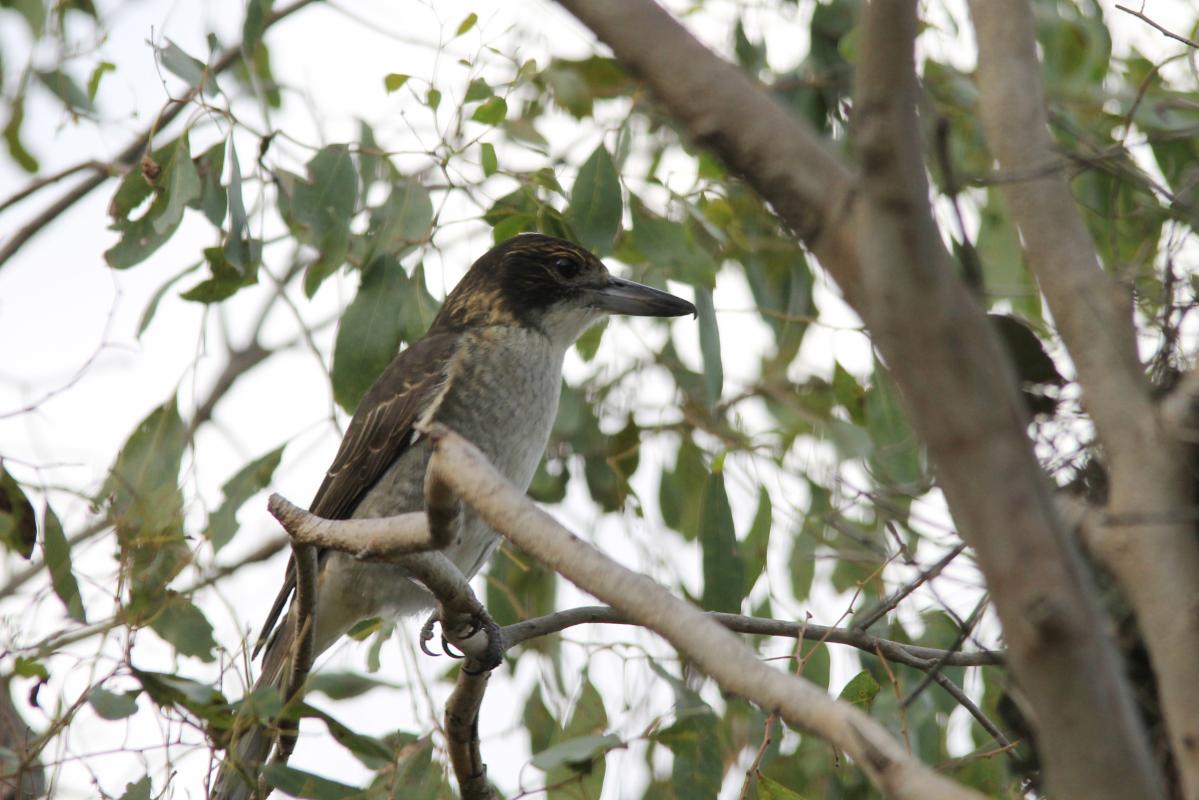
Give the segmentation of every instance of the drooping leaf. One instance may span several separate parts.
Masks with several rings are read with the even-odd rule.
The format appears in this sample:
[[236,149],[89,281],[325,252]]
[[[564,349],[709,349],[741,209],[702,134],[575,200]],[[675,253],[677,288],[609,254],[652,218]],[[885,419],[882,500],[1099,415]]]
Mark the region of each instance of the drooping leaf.
[[334,396],[339,405],[352,413],[365,392],[397,353],[402,339],[403,321],[396,311],[402,306],[406,292],[410,291],[410,282],[404,269],[393,256],[385,254],[379,256],[366,267],[356,296],[342,317],[334,348],[332,375]]
[[321,670],[310,675],[306,683],[306,693],[321,693],[333,700],[338,701],[357,697],[377,688],[386,688],[395,689],[402,688],[393,683],[358,673]]
[[770,495],[764,486],[758,488],[758,506],[749,532],[746,536],[741,547],[745,566],[745,585],[742,593],[747,596],[766,568],[772,525],[773,507]]
[[230,180],[227,193],[230,223],[229,230],[222,248],[224,260],[244,275],[249,276],[256,270],[261,257],[261,243],[251,237],[248,227],[248,220],[244,204],[240,163],[235,150],[234,137],[230,136],[228,146],[228,158],[230,166]]
[[37,528],[35,511],[25,492],[0,461],[0,541],[10,552],[14,552],[26,559],[30,559],[36,540]]
[[[504,545],[494,558],[488,576],[486,587],[486,607],[498,624],[506,625],[552,612],[558,583],[556,573],[519,552]],[[544,637],[540,640],[529,642],[529,646],[540,648],[556,646],[555,637]]]
[[281,459],[284,446],[280,447],[249,463],[228,480],[222,487],[223,500],[220,506],[210,516],[206,534],[216,552],[231,540],[237,528],[236,515],[238,511],[250,497],[268,486],[275,470]]
[[780,783],[760,774],[756,782],[759,800],[805,800],[804,796],[794,791]]
[[311,297],[323,281],[344,262],[349,243],[351,220],[356,207],[358,195],[358,175],[348,147],[342,143],[324,147],[307,164],[308,179],[296,181],[291,187],[287,201],[292,230],[304,241],[316,247],[319,252],[318,259],[309,266],[304,279],[305,292]]
[[40,168],[37,158],[30,153],[21,139],[21,130],[24,120],[24,94],[19,94],[10,101],[10,113],[3,132],[4,139],[11,157],[21,168],[30,173],[36,173]]
[[44,560],[50,573],[52,588],[63,604],[69,617],[79,623],[86,623],[86,617],[77,581],[72,571],[70,546],[62,528],[61,522],[47,502],[43,511],[43,546]]
[[[606,771],[604,755],[609,748],[602,744],[599,750],[594,750],[587,757],[577,753],[579,760],[563,762],[547,771],[546,778],[547,786],[556,787],[547,793],[547,799],[556,800],[577,797],[581,791],[583,796],[598,797],[602,792]],[[605,711],[602,697],[584,673],[581,691],[572,710],[569,722],[550,745],[586,737],[602,737],[608,726],[608,719]]]
[[68,75],[60,70],[43,71],[38,69],[35,73],[40,82],[56,96],[69,111],[87,113],[94,110],[91,96]]
[[565,218],[575,233],[580,244],[599,255],[606,255],[611,252],[614,239],[620,228],[623,206],[619,175],[606,148],[601,144],[593,152],[580,169],[572,188],[569,208]]
[[115,693],[99,687],[95,687],[88,693],[88,703],[101,718],[112,721],[126,718],[136,713],[138,709],[136,698],[139,693],[138,691]]
[[183,523],[183,499],[177,482],[188,433],[178,412],[174,396],[167,403],[151,412],[134,430],[120,451],[101,492],[101,497],[109,497],[108,516],[115,526],[123,562],[128,568],[134,591],[154,592],[166,585],[189,560],[190,554],[184,542]]
[[277,763],[272,763],[262,768],[262,776],[268,786],[281,791],[292,797],[308,800],[344,800],[362,795],[361,789],[331,780],[296,768]]
[[215,76],[205,63],[190,55],[169,39],[166,39],[166,46],[156,48],[162,65],[169,71],[186,82],[189,87],[202,86],[203,93],[213,96],[219,93],[219,88],[216,83]]
[[702,502],[702,511],[699,523],[699,540],[702,550],[704,586],[701,604],[708,610],[739,613],[745,593],[745,575],[743,558],[736,537],[722,473],[712,472],[704,483],[702,497],[692,502]]
[[202,184],[200,196],[188,204],[193,208],[200,210],[213,225],[219,228],[223,222],[227,211],[228,200],[225,189],[221,182],[225,158],[225,142],[218,142],[211,147],[195,160],[195,167]]
[[597,757],[610,750],[623,744],[620,738],[614,734],[584,736],[563,740],[534,755],[531,761],[533,766],[544,771],[584,764],[589,764]]
[[193,656],[204,662],[211,662],[216,659],[213,651],[217,644],[213,636],[213,628],[201,610],[186,596],[175,592],[167,592],[157,605],[156,610],[150,620],[149,627],[153,630],[165,641],[172,645],[180,655]]
[[714,288],[717,263],[710,253],[698,244],[684,223],[670,220],[653,213],[634,197],[631,202],[633,226],[631,242],[643,259],[659,268],[666,270],[666,275],[673,279],[691,284],[697,287]]
[[[191,156],[186,132],[171,147],[162,149],[165,161],[142,162],[141,175],[130,174],[120,185],[112,205],[114,212],[114,226],[121,234],[121,240],[104,254],[107,262],[114,269],[129,268],[143,261],[170,239],[182,220],[184,208],[202,195],[202,185]],[[142,216],[134,220],[118,215],[121,209],[131,209],[151,192],[155,194],[154,200]]]
[[724,768],[717,731],[718,719],[710,708],[699,713],[688,713],[670,726],[654,734],[655,740],[669,747],[674,757],[671,775],[671,782],[678,797],[695,798],[695,800],[715,799],[718,795],[722,781]]
[[498,169],[498,160],[494,146],[490,143],[485,142],[481,144],[481,164],[485,177],[489,177],[495,174]]
[[371,211],[367,243],[367,253],[365,259],[368,263],[377,255],[387,254],[399,259],[412,250],[418,244],[428,239],[434,216],[434,209],[428,191],[416,181],[404,180],[394,184],[386,202]]
[[722,394],[724,379],[719,330],[715,312],[711,290],[702,287],[695,290],[695,303],[698,321],[700,346],[703,362],[704,387],[709,406],[714,408],[719,401]]
[[881,364],[876,364],[873,384],[865,396],[865,414],[866,426],[873,443],[870,459],[871,468],[879,479],[908,492],[915,492],[923,479],[922,458],[921,449],[903,413],[895,386]]
[[248,0],[245,17],[242,29],[242,42],[243,52],[247,54],[254,54],[258,48],[266,27],[266,22],[271,10],[272,0]]

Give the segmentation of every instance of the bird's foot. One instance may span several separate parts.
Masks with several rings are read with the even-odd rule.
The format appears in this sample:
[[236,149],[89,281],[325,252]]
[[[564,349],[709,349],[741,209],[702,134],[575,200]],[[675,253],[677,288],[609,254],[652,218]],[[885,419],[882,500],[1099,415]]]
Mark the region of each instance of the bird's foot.
[[469,674],[479,674],[490,671],[500,664],[505,650],[501,629],[482,608],[472,614],[447,614],[443,611],[434,614],[422,627],[420,641],[421,650],[430,655],[439,655],[429,650],[428,643],[434,637],[433,626],[435,621],[440,622],[442,627],[442,650],[446,655],[456,659],[467,658],[467,663],[463,669]]

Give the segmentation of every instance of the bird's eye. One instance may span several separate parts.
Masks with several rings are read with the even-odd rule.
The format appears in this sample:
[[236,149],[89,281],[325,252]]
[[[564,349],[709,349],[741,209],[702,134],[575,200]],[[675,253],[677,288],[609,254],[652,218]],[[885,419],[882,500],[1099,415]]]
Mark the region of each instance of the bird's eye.
[[554,266],[560,275],[568,279],[576,277],[582,269],[582,265],[576,260],[571,258],[561,257],[554,260]]

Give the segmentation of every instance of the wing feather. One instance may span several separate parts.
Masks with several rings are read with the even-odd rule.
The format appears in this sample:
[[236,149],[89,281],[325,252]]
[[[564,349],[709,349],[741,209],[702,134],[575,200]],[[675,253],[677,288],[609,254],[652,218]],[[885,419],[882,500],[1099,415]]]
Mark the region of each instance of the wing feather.
[[[443,332],[425,336],[400,353],[383,372],[364,396],[351,421],[332,464],[309,507],[312,513],[325,519],[348,519],[364,496],[414,441],[415,424],[444,393],[458,340],[457,333]],[[268,615],[254,649],[255,656],[270,638],[295,587],[294,564],[289,562],[285,582]]]

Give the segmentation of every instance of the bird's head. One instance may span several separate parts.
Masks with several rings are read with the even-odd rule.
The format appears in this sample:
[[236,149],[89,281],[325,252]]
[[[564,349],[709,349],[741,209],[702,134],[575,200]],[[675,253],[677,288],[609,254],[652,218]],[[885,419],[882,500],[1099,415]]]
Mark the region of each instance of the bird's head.
[[522,325],[534,328],[566,346],[574,342],[586,328],[608,314],[669,317],[696,313],[692,303],[654,288],[612,276],[600,260],[584,248],[565,240],[541,234],[522,234],[506,240],[478,259],[448,297],[433,326]]

